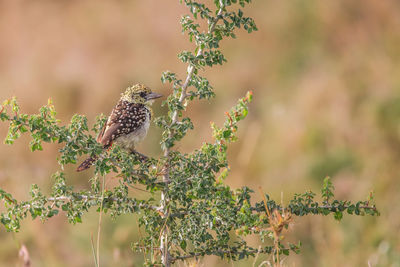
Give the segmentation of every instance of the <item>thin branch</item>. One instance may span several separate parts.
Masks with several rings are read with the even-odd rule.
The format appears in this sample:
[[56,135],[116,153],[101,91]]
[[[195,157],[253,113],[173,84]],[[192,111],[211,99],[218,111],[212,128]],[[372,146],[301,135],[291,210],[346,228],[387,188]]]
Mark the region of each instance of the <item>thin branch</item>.
[[[370,209],[376,211],[377,209],[375,205],[371,206],[365,205],[361,205],[357,208],[362,209]],[[328,205],[322,205],[324,206],[319,206],[316,208],[329,209],[338,208],[338,206]],[[344,207],[342,208],[346,209],[350,207],[349,205],[342,206]]]
[[[184,83],[182,87],[182,90],[181,95],[179,99],[179,103],[183,103],[187,96],[187,89],[192,78],[195,69],[193,65],[189,65],[187,71],[188,73]],[[221,17],[224,7],[222,3],[221,6],[217,14],[216,18],[209,26],[208,34],[210,34],[214,31],[217,24]],[[178,111],[174,111],[173,115],[172,116],[172,121],[171,125],[177,122],[177,119]],[[200,56],[203,52],[204,49],[199,46],[198,47],[198,51],[196,55],[196,57]],[[169,150],[168,148],[165,150]]]
[[[51,202],[62,201],[73,201],[74,199],[78,200],[82,200],[86,201],[91,200],[104,200],[100,197],[96,196],[78,195],[74,195],[76,196],[67,196],[51,197],[47,198],[47,201]],[[138,207],[142,209],[147,209],[159,212],[160,211],[160,207],[155,206],[142,203],[138,203]],[[115,197],[108,197],[107,199],[117,202],[119,199]],[[28,209],[32,206],[29,203],[21,207],[24,208]]]
[[[161,234],[160,246],[160,250],[162,255],[162,263],[167,267],[169,267],[172,261],[171,260],[168,248],[168,232],[167,228],[164,228]],[[187,97],[187,89],[192,79],[195,68],[194,65],[189,65],[187,71],[187,76],[183,85],[182,88],[181,94],[178,101],[181,105]],[[168,201],[166,193],[166,189],[163,189],[161,193],[161,199],[160,212],[166,217],[168,217],[167,203]],[[167,159],[167,162],[165,166],[165,173],[163,176],[163,182],[168,183],[170,182],[169,175],[169,168],[168,164],[170,156],[170,150],[167,146],[164,151],[164,155]],[[214,30],[216,25],[219,20],[224,9],[223,1],[220,1],[220,8],[217,14],[217,18],[210,23],[208,33],[211,34]],[[171,116],[171,125],[175,124],[178,119],[178,112],[176,109]],[[198,49],[196,57],[201,55],[203,53],[203,49],[201,46],[197,46]],[[170,130],[169,136],[171,139],[172,133]]]
[[91,239],[90,237],[91,241],[91,246],[94,260],[95,266],[95,267],[99,267],[97,261],[96,255],[96,251],[94,247],[93,236],[92,232],[91,235]]
[[[171,212],[170,217],[178,217],[190,215],[196,215],[200,213],[192,211],[185,212],[187,211],[177,211],[179,212],[172,213]],[[310,209],[318,209],[318,208],[322,209],[326,209],[330,210],[336,208],[337,210],[338,206],[326,205],[321,205],[323,206],[313,207],[307,207]],[[377,210],[376,206],[359,205],[359,209],[369,209],[374,211],[378,211]],[[254,207],[250,207],[251,212],[257,212],[262,211],[258,208]],[[281,206],[277,206],[272,209],[276,209],[283,212],[283,208]],[[347,209],[351,206],[350,205],[346,205],[342,208]],[[284,208],[285,211],[287,211],[291,212],[292,211],[288,208]],[[237,206],[237,211],[241,210],[241,206]],[[307,212],[308,215],[311,212]],[[205,212],[201,212],[201,214],[203,213]],[[295,215],[297,214],[292,214]]]
[[185,260],[191,258],[197,257],[205,255],[205,253],[193,253],[195,254],[190,254],[182,256],[177,256],[171,259],[172,262],[175,262],[177,260]]
[[105,176],[103,175],[102,189],[101,200],[102,200],[101,203],[100,207],[98,225],[97,238],[96,245],[97,243],[96,253],[97,263],[97,267],[100,267],[100,241],[101,229],[102,219],[104,194],[106,189],[105,186]]

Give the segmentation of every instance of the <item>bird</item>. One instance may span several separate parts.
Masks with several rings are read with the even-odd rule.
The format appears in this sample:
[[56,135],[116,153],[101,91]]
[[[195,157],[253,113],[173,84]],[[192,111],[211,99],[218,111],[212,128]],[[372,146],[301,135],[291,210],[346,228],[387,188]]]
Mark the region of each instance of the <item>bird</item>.
[[[127,88],[120,98],[116,105],[113,109],[106,122],[98,134],[96,141],[102,145],[105,150],[109,149],[114,144],[116,144],[122,148],[132,153],[137,153],[143,157],[146,157],[135,151],[135,145],[144,139],[147,134],[150,124],[152,116],[152,111],[151,106],[155,99],[162,97],[162,95],[151,91],[151,89],[143,84],[136,84]],[[88,169],[97,160],[98,156],[91,156],[81,163],[76,170],[79,172]]]

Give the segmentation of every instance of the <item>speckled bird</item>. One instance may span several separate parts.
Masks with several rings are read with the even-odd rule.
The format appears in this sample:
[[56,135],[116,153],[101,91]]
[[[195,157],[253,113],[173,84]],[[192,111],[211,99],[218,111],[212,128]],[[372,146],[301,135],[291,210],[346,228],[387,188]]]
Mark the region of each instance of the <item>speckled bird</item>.
[[[153,92],[146,86],[142,84],[137,84],[127,88],[125,92],[121,94],[121,97],[117,104],[113,109],[107,121],[97,136],[97,141],[106,149],[110,148],[114,143],[131,152],[135,152],[135,144],[139,143],[146,135],[151,121],[152,113],[151,105],[155,99],[161,97],[162,95]],[[95,157],[90,157],[77,167],[77,171],[82,171],[87,169],[98,159]]]

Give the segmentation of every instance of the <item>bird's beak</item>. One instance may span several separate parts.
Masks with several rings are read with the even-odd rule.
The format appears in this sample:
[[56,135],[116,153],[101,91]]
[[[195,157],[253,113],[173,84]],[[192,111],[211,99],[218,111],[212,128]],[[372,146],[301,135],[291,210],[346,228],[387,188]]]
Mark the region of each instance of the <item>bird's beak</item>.
[[162,97],[162,95],[157,93],[152,92],[152,93],[146,95],[146,100],[150,100]]

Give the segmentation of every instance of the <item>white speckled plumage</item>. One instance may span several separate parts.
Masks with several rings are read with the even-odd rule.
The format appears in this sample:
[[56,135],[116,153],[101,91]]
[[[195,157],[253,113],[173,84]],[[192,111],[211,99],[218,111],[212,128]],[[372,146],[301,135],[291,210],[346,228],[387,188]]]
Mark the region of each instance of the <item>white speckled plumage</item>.
[[145,121],[137,129],[130,133],[125,135],[122,135],[115,139],[114,143],[130,151],[134,151],[135,147],[136,144],[141,142],[145,137],[147,134],[150,124],[151,119],[150,110],[148,114],[146,117]]
[[[117,104],[113,109],[107,121],[101,130],[97,138],[97,142],[101,143],[105,149],[109,148],[114,143],[131,152],[133,152],[136,144],[143,140],[143,139],[147,134],[150,124],[152,116],[151,103],[152,105],[154,99],[162,96],[153,92],[147,87],[141,84],[137,84],[128,88],[121,95],[121,97]],[[87,169],[98,159],[90,157],[86,160],[78,167],[77,171],[81,171]]]

